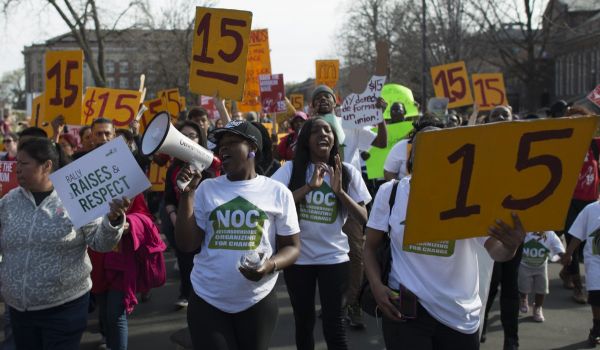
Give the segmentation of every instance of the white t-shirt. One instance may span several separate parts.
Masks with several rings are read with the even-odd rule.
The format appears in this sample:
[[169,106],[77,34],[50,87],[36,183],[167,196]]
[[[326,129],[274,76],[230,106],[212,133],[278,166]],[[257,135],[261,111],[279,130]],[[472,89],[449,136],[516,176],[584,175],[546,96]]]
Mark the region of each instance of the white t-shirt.
[[291,191],[281,184],[266,177],[260,175],[253,179],[242,181],[229,181],[225,175],[203,181],[196,191],[194,203],[194,213],[197,224],[205,233],[200,253],[194,257],[194,265],[191,275],[191,280],[195,293],[211,305],[225,312],[236,313],[247,309],[261,300],[271,292],[277,280],[277,274],[267,275],[257,282],[246,279],[239,271],[237,265],[243,255],[252,250],[263,251],[270,257],[276,249],[276,235],[284,236],[296,234],[300,231],[294,201]]
[[377,134],[371,131],[369,126],[364,128],[350,129],[343,129],[345,136],[343,151],[344,157],[344,162],[351,164],[356,170],[361,171],[360,158],[360,151],[368,151]]
[[545,231],[542,236],[536,234],[532,232],[527,233],[524,242],[521,264],[530,268],[545,267],[547,264],[548,258],[566,251],[559,238],[554,231]]
[[584,255],[586,274],[586,286],[587,290],[600,290],[600,247],[596,246],[600,244],[600,213],[600,203],[597,201],[586,206],[577,217],[569,230],[569,233],[582,241],[586,241],[584,248]]
[[479,294],[479,268],[476,245],[483,245],[487,237],[417,244],[403,248],[404,227],[410,188],[410,175],[402,179],[398,185],[394,206],[390,216],[389,200],[393,182],[389,181],[381,186],[375,198],[367,226],[376,230],[385,231],[390,227],[392,262],[388,286],[398,291],[400,283],[417,295],[420,303],[436,320],[457,331],[467,334],[474,334],[479,328],[482,304]]
[[[323,185],[318,189],[309,192],[305,197],[305,202],[298,203],[301,245],[300,256],[295,263],[299,265],[324,265],[335,264],[349,261],[348,253],[349,249],[348,239],[342,228],[347,218],[347,211],[342,209],[338,200],[330,186],[330,176],[326,173]],[[348,195],[357,203],[363,202],[368,203],[372,199],[359,171],[348,164],[344,164],[351,175],[351,180],[348,187]],[[291,178],[293,167],[293,161],[288,161],[272,175],[272,179],[280,182],[288,187]],[[306,181],[309,182],[313,174],[314,166],[311,162],[306,171]]]
[[408,158],[408,139],[403,139],[394,145],[389,152],[384,164],[384,169],[385,171],[398,174],[397,178],[401,179],[409,174],[406,166]]

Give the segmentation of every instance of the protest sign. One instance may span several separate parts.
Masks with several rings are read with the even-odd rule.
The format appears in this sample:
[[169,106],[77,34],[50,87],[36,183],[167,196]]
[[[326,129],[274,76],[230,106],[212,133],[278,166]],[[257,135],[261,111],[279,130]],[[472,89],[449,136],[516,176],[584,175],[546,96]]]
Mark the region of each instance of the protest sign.
[[360,128],[373,125],[383,121],[383,115],[381,109],[376,106],[377,99],[381,96],[381,92],[386,78],[385,76],[373,76],[367,85],[363,93],[359,95],[354,93],[346,97],[341,108],[342,124],[344,128]]
[[115,89],[92,87],[88,87],[85,93],[83,114],[84,118],[84,125],[90,125],[95,118],[102,117],[108,118],[112,120],[115,127],[128,127],[130,123],[134,120],[139,108],[142,92],[135,90],[127,90]]
[[415,153],[404,240],[404,244],[460,239],[487,235],[487,230],[498,218],[512,224],[511,211],[518,214],[527,232],[564,229],[565,219],[581,166],[600,117],[580,117],[496,123],[475,126],[423,132],[418,134],[414,145]]
[[270,75],[260,75],[259,78],[260,93],[262,109],[262,113],[278,113],[286,111],[285,93],[284,88],[283,74],[276,74]]
[[32,106],[32,113],[30,121],[30,126],[38,127],[44,129],[48,135],[52,135],[52,128],[50,124],[50,121],[45,113],[45,100],[43,93],[33,99]]
[[[386,125],[387,129],[388,140],[386,148],[371,147],[368,152],[370,157],[366,160],[367,172],[368,179],[380,179],[384,177],[384,167],[385,161],[392,147],[401,140],[407,137],[410,132],[413,128],[412,121],[405,121]],[[376,127],[372,130],[376,133]]]
[[141,135],[145,131],[147,126],[152,120],[156,114],[167,111],[167,106],[164,100],[160,97],[158,98],[144,101],[143,104],[146,108],[140,120],[140,128],[139,132]]
[[183,109],[180,100],[179,90],[177,88],[171,89],[159,91],[157,94],[163,100],[163,104],[166,104],[167,110],[170,115],[172,119],[178,119],[180,113]]
[[160,166],[154,162],[152,162],[148,171],[148,179],[151,184],[151,192],[164,192],[165,190],[166,173],[170,164],[170,162],[163,166]]
[[248,48],[248,42],[252,18],[252,12],[202,7],[196,7],[196,13],[192,51],[192,59],[189,74],[189,90],[200,95],[217,96],[224,99],[229,98],[236,100],[242,100],[244,86],[246,79],[246,68]]
[[12,189],[18,186],[16,175],[16,161],[0,161],[0,198],[2,197]]
[[304,111],[304,95],[302,94],[291,94],[290,97],[290,101],[293,107],[298,111]]
[[431,67],[431,73],[436,97],[445,97],[449,99],[449,108],[454,108],[467,105],[473,105],[473,100],[471,90],[464,61],[460,61],[453,63]]
[[246,82],[244,90],[244,96],[242,101],[237,103],[238,111],[243,112],[255,111],[257,112],[261,110],[261,105],[259,99],[260,95],[259,80],[259,76],[265,74],[271,74],[271,68],[268,29],[257,29],[251,31],[248,47],[248,53],[246,69]]
[[50,178],[59,196],[65,207],[74,226],[78,228],[106,214],[110,211],[109,203],[115,198],[120,199],[124,196],[132,198],[146,189],[150,187],[150,183],[138,165],[123,137],[119,137],[99,147],[75,161],[50,174]]
[[507,104],[506,94],[503,75],[502,73],[487,73],[483,74],[472,74],[471,78],[473,83],[475,101],[479,107],[479,110],[484,111],[493,109],[495,106]]
[[600,85],[598,85],[587,97],[590,101],[600,108]]
[[316,60],[316,85],[326,85],[333,89],[335,88],[339,79],[339,60]]
[[415,103],[412,91],[408,88],[404,86],[397,84],[385,84],[381,92],[381,96],[388,104],[386,109],[384,112],[384,119],[391,119],[390,112],[391,107],[394,102],[399,102],[403,104],[406,112],[405,117],[418,116],[418,109]]
[[47,119],[52,120],[59,115],[63,115],[67,124],[81,125],[81,117],[83,89],[83,51],[79,50],[74,51],[47,51],[45,55],[45,102],[44,113]]

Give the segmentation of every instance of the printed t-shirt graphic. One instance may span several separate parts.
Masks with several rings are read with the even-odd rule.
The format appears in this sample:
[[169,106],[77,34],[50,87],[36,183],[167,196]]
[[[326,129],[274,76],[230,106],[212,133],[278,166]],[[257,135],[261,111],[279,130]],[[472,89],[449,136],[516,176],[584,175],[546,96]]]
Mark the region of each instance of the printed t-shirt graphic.
[[448,257],[454,255],[455,244],[455,240],[450,241],[446,240],[447,241],[431,242],[415,244],[410,244],[403,247],[403,251],[419,254],[429,255],[443,257]]
[[208,249],[252,250],[259,246],[263,234],[264,226],[264,221],[269,218],[261,209],[251,203],[243,197],[239,196],[232,200],[218,207],[212,211],[209,217],[213,227],[213,234],[208,245]]
[[329,185],[324,182],[320,188],[310,191],[305,200],[299,204],[299,219],[313,222],[329,224],[335,222],[338,216],[338,203],[337,198]]

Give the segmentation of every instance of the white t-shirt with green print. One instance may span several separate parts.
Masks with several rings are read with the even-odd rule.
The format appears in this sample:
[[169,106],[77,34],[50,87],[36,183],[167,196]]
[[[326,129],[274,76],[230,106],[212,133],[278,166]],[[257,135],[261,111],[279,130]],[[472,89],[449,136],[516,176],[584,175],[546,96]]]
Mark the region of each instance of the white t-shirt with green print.
[[[329,265],[349,261],[348,253],[349,249],[348,239],[342,228],[347,218],[347,210],[341,210],[340,204],[330,186],[330,176],[326,173],[322,187],[308,193],[305,197],[305,201],[298,204],[299,220],[300,226],[301,252],[296,264],[301,265]],[[351,176],[348,188],[348,195],[357,203],[363,202],[368,203],[371,197],[362,178],[361,173],[348,163],[344,163]],[[288,161],[277,172],[272,175],[272,179],[280,182],[288,187],[291,178],[293,167],[293,161]],[[314,165],[311,163],[306,170],[306,181],[309,182],[313,175]]]
[[586,241],[584,249],[584,255],[586,274],[586,286],[587,290],[600,290],[600,207],[600,203],[597,201],[586,206],[579,214],[569,230],[569,233],[582,241]]
[[200,252],[194,258],[194,265],[191,275],[191,280],[195,293],[211,305],[225,312],[234,313],[244,311],[258,302],[268,295],[274,287],[277,279],[277,274],[267,275],[256,283],[247,279],[238,271],[238,263],[243,255],[252,250],[264,251],[270,257],[276,249],[276,235],[285,236],[300,232],[295,205],[291,191],[281,184],[263,176],[244,181],[229,181],[225,175],[216,178],[203,181],[196,191],[194,203],[194,213],[197,225],[206,233]]
[[566,252],[559,238],[554,231],[545,231],[542,236],[532,232],[528,232],[524,240],[523,251],[521,260],[521,264],[531,268],[541,268],[547,265],[548,259],[555,255]]

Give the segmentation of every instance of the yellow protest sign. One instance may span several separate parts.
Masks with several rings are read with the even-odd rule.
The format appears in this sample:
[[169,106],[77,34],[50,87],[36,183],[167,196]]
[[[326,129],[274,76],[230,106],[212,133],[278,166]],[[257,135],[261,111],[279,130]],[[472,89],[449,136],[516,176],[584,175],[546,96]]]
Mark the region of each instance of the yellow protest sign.
[[290,101],[292,105],[296,110],[300,111],[304,111],[304,95],[302,94],[291,94],[290,97]]
[[180,100],[179,90],[176,87],[175,89],[171,89],[159,91],[157,95],[162,99],[163,99],[163,103],[167,105],[167,110],[171,116],[171,118],[177,119],[179,117],[179,113],[183,110]]
[[88,87],[85,94],[83,111],[84,125],[90,125],[94,118],[104,117],[112,120],[115,127],[128,127],[130,123],[134,120],[139,108],[141,96],[141,92],[134,90],[126,90],[102,88],[92,87]]
[[475,102],[479,105],[479,110],[483,111],[490,110],[499,105],[506,105],[507,101],[503,73],[486,73],[484,74],[472,74],[471,79],[473,83]]
[[181,107],[181,111],[187,111],[187,101],[185,96],[180,96],[179,99],[179,103]]
[[527,232],[563,229],[566,215],[583,160],[600,117],[580,117],[529,121],[505,122],[419,133],[415,142],[416,149],[404,240],[404,245],[416,243],[452,240],[487,235],[487,229],[498,218],[512,224],[510,213],[515,211],[519,215]]
[[217,95],[221,98],[231,98],[237,100],[242,100],[245,81],[248,44],[252,18],[252,12],[201,7],[196,7],[196,13],[192,51],[192,58],[189,77],[189,90],[200,95],[213,96]]
[[464,61],[461,61],[453,63],[431,67],[431,74],[436,98],[437,97],[447,97],[449,100],[448,108],[454,108],[467,105],[472,105],[473,101],[466,68]]
[[316,60],[316,85],[326,85],[333,89],[335,88],[339,79],[339,60]]
[[152,162],[148,171],[148,178],[151,184],[151,188],[150,191],[155,192],[165,192],[165,186],[166,174],[169,164],[167,164],[164,166],[160,166],[153,162]]
[[45,99],[44,94],[40,94],[40,95],[33,99],[32,106],[32,113],[29,125],[37,127],[44,129],[49,136],[52,135],[52,128],[50,124],[51,120],[48,119],[44,111],[45,107]]
[[246,70],[246,81],[243,100],[237,103],[238,110],[242,112],[256,111],[257,112],[261,110],[259,80],[259,75],[271,74],[271,68],[269,42],[268,29],[258,29],[251,31],[249,40]]
[[81,125],[81,116],[83,89],[83,51],[78,50],[74,51],[47,51],[45,55],[45,103],[44,112],[48,120],[52,120],[57,116],[62,114],[65,118],[66,124],[77,125]]
[[140,129],[139,131],[142,135],[150,121],[151,122],[155,115],[161,112],[167,111],[167,105],[163,99],[159,97],[155,99],[144,101],[144,105],[146,108],[140,120]]

